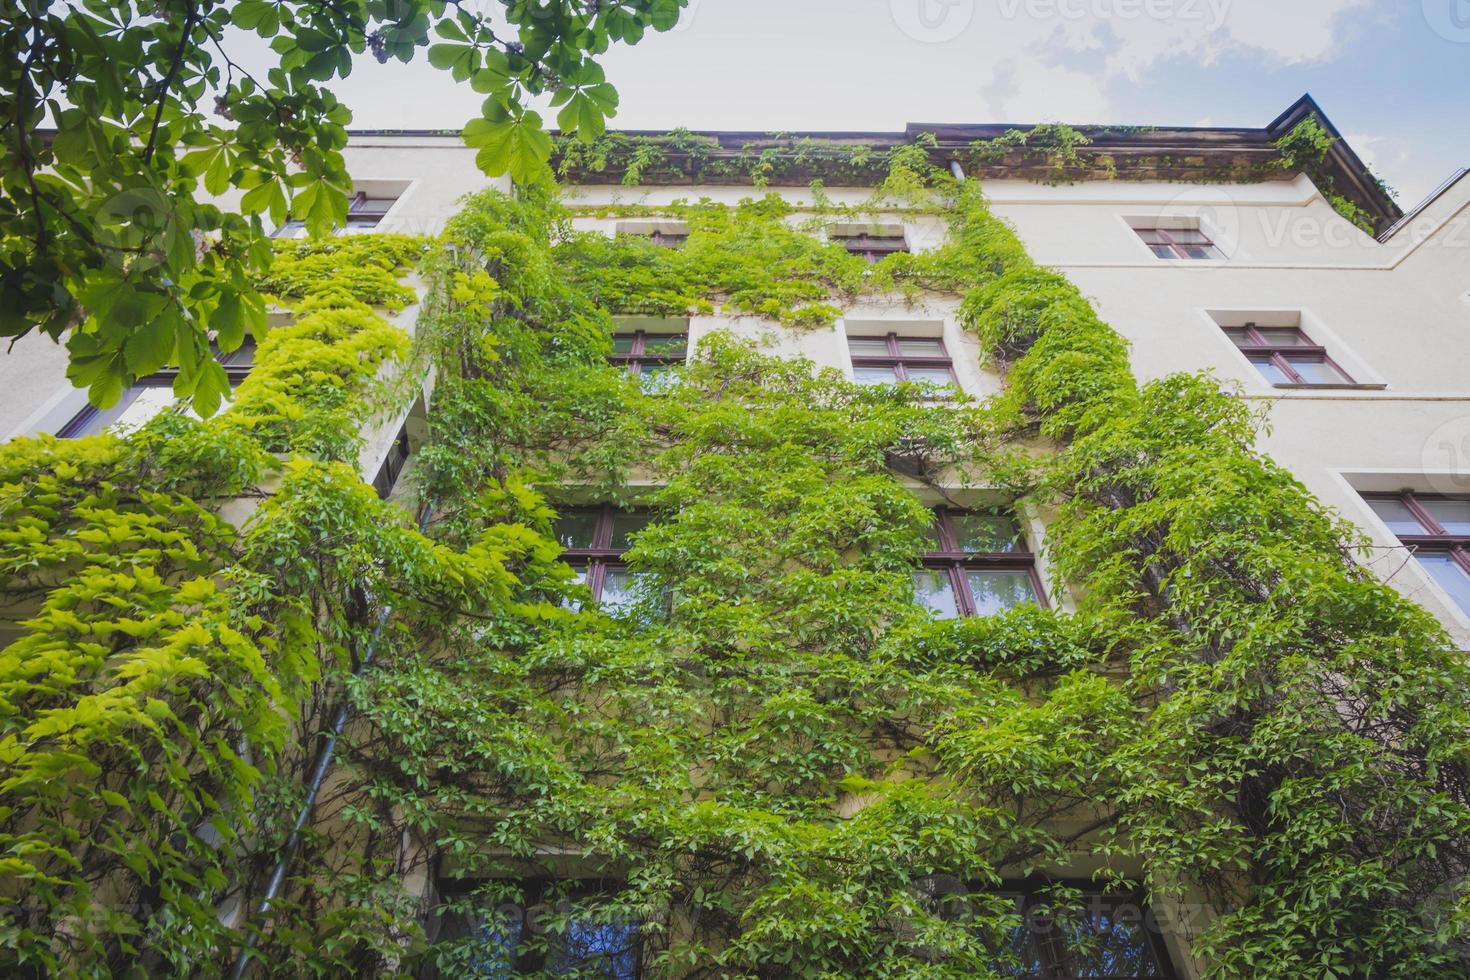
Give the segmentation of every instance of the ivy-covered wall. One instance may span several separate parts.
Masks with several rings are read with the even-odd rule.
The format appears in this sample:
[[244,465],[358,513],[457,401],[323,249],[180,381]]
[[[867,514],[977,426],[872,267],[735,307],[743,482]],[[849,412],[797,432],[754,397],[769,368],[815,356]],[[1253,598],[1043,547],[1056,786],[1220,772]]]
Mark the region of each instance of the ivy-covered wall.
[[[421,245],[366,237],[289,247],[267,285],[298,312],[261,345],[261,366],[218,421],[164,417],[129,439],[17,441],[3,449],[5,587],[26,634],[0,654],[5,685],[4,894],[14,905],[4,958],[64,974],[219,973],[248,936],[260,975],[498,975],[496,909],[537,900],[547,909],[523,948],[554,946],[578,923],[636,921],[644,973],[655,976],[993,976],[1022,968],[1015,907],[984,893],[1005,879],[1079,869],[1145,885],[1157,908],[1206,903],[1186,939],[1209,977],[1453,977],[1465,975],[1469,673],[1436,621],[1358,568],[1359,537],[1253,447],[1258,419],[1207,376],[1135,384],[1125,344],[1062,276],[1035,266],[974,185],[933,171],[919,148],[892,152],[872,206],[940,214],[951,230],[940,250],[868,263],[813,238],[779,198],[665,208],[691,228],[683,249],[574,233],[557,201],[536,192],[474,196],[419,265],[427,287],[411,352],[373,309],[409,301],[393,279]],[[865,294],[951,294],[1008,387],[996,400],[935,403],[924,388],[867,389],[720,334],[709,339],[672,388],[649,394],[607,361],[613,313],[749,312],[796,331],[825,323]],[[912,600],[912,577],[929,513],[957,471],[1000,499],[1054,511],[1044,544],[1073,613],[1025,606],[995,617],[937,621]],[[432,509],[422,533],[355,476],[353,435],[374,404],[401,403],[401,389],[369,385],[387,359],[408,376],[435,371],[429,442],[414,461],[414,489]],[[638,502],[656,515],[627,556],[646,575],[640,601],[618,617],[593,609],[551,534],[558,506]],[[331,779],[305,831],[281,900],[261,915],[257,898],[293,818],[323,728],[346,698],[353,711]],[[238,534],[210,514],[219,501],[246,493],[264,501]],[[937,879],[972,883],[964,911],[930,900]],[[817,222],[861,217],[818,197]]]

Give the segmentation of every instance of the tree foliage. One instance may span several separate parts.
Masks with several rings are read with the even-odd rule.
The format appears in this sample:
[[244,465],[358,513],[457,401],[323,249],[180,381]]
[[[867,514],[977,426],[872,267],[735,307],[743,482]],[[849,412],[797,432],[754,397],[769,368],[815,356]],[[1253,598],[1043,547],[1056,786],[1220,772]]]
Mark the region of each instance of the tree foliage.
[[[549,947],[579,923],[634,921],[646,972],[663,976],[999,976],[1021,969],[1017,908],[990,893],[1003,878],[1092,868],[1101,882],[1139,881],[1157,908],[1193,908],[1186,936],[1210,977],[1463,977],[1470,856],[1470,671],[1436,622],[1353,561],[1361,538],[1254,447],[1259,420],[1208,376],[1135,382],[1124,342],[1061,275],[1035,266],[974,186],[931,171],[922,149],[890,158],[890,178],[866,207],[840,209],[818,197],[817,223],[903,206],[949,222],[942,248],[865,265],[816,242],[780,201],[680,203],[660,212],[691,225],[683,250],[573,233],[551,194],[477,195],[423,259],[426,292],[411,352],[352,290],[391,306],[393,272],[417,247],[395,239],[283,246],[268,288],[296,305],[297,323],[269,335],[259,383],[216,421],[162,420],[131,437],[8,446],[7,579],[38,610],[4,660],[14,772],[55,763],[71,796],[61,801],[6,782],[10,850],[6,894],[35,879],[46,896],[3,947],[13,959],[97,976],[140,961],[209,972],[249,935],[260,974],[468,974],[492,964],[494,925],[508,904],[544,907],[526,948]],[[953,301],[1007,388],[992,400],[939,403],[921,386],[870,389],[719,333],[657,393],[606,363],[614,313],[759,312],[774,330],[825,326],[828,306],[892,290]],[[147,668],[173,716],[281,685],[273,757],[219,788],[217,743],[183,774],[147,754],[116,802],[92,788],[118,752],[163,751],[132,700],[108,710],[95,758],[24,734],[117,687],[111,666],[159,658],[132,626],[224,616],[244,646],[207,646],[200,657],[262,651],[265,676],[214,667],[196,689]],[[996,617],[937,621],[912,600],[912,577],[929,516],[916,491],[944,494],[961,482],[1047,519],[1054,594],[1076,596],[1075,613],[1026,605]],[[422,534],[357,479],[350,429],[367,411],[368,379],[397,355],[411,378],[433,368],[432,438],[414,463],[417,492],[436,505]],[[625,557],[643,576],[635,604],[599,610],[558,557],[556,510],[588,501],[645,504],[655,515]],[[299,803],[316,736],[346,699],[355,717],[280,901],[267,916],[253,899]],[[138,911],[79,930],[72,910],[116,908],[67,858],[82,827],[97,841],[134,840],[140,868],[103,847],[106,887],[149,895]],[[268,485],[282,481],[235,542],[197,501]],[[202,570],[156,544],[150,506],[218,546]],[[152,790],[171,812],[213,820],[235,834],[218,843],[139,805]],[[114,550],[165,582],[146,610]],[[251,913],[223,928],[212,909],[231,897]],[[1058,882],[1045,901],[1062,916],[1077,896]],[[183,591],[206,574],[223,599]],[[425,908],[403,883],[432,880]],[[312,431],[313,414],[332,420],[334,439]],[[939,901],[961,882],[969,901]],[[589,894],[587,877],[620,883]]]
[[[211,336],[227,352],[266,327],[266,312],[253,282],[271,260],[266,233],[290,216],[319,236],[345,221],[351,184],[341,156],[352,114],[332,93],[332,84],[354,70],[354,58],[370,51],[379,62],[408,62],[418,54],[486,96],[482,114],[464,128],[482,169],[526,182],[545,178],[551,145],[532,100],[549,97],[561,131],[589,141],[601,135],[618,97],[595,59],[614,43],[637,43],[646,32],[674,26],[685,0],[621,0],[615,2],[503,0],[489,13],[442,0],[349,0],[342,2],[170,0],[142,3],[83,0],[66,3],[13,2],[6,5],[0,35],[0,338],[38,331],[69,345],[72,378],[99,408],[113,405],[132,381],[171,363],[181,368],[175,390],[208,416],[229,388],[210,352]],[[241,50],[269,45],[271,64],[261,75],[241,67]]]

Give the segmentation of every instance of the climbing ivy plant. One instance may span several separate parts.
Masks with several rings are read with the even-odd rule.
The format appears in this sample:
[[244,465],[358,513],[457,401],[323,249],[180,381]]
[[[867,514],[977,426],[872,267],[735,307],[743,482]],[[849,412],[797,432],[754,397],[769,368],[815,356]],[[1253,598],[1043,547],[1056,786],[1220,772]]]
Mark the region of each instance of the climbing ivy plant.
[[[568,209],[543,189],[473,196],[419,264],[425,286],[412,349],[381,315],[411,298],[394,280],[420,243],[374,238],[285,246],[263,288],[296,310],[261,346],[261,366],[217,421],[168,416],[126,439],[17,441],[3,450],[4,563],[21,638],[5,649],[5,895],[21,896],[2,955],[58,973],[218,972],[248,937],[261,975],[499,975],[508,907],[539,906],[521,949],[548,949],[583,922],[633,923],[645,972],[663,976],[1006,976],[1023,969],[1016,907],[991,893],[1006,878],[1088,867],[1104,882],[1141,882],[1157,906],[1197,906],[1187,938],[1209,977],[1462,977],[1466,967],[1470,673],[1436,621],[1355,564],[1360,537],[1253,447],[1259,419],[1205,375],[1135,383],[1125,343],[1063,276],[1035,265],[974,184],[934,171],[921,145],[891,154],[873,202],[795,212],[777,197],[656,209],[691,228],[682,250],[573,232]],[[953,303],[1007,387],[995,399],[938,401],[920,385],[874,390],[719,332],[656,393],[606,362],[615,314],[682,315],[721,309],[767,318],[772,330],[824,330],[846,302],[892,292]],[[986,504],[1045,514],[1053,594],[1075,598],[1075,612],[1025,605],[995,617],[937,621],[913,601],[911,575],[928,530],[927,506],[959,484],[981,488]],[[432,369],[431,437],[414,462],[413,490],[433,506],[421,533],[357,477],[354,435],[374,400],[401,408],[411,383],[370,384],[388,364],[413,379]],[[626,556],[642,583],[631,606],[600,610],[558,555],[556,513],[586,503],[639,504],[654,514]],[[811,232],[890,209],[944,218],[950,239],[935,251],[866,264]],[[280,900],[265,914],[255,899],[298,808],[318,733],[344,702],[353,709],[330,788],[310,817]],[[267,498],[238,532],[210,510],[243,492]],[[1059,916],[1079,897],[1060,885],[1046,899]],[[967,903],[939,900],[965,882]]]

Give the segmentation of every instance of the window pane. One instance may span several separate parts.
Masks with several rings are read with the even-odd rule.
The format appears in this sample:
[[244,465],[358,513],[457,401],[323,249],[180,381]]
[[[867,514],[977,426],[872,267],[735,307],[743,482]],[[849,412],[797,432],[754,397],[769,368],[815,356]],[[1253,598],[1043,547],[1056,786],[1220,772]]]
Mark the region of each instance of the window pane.
[[645,340],[645,352],[651,355],[664,356],[683,356],[686,352],[686,336],[681,335],[648,335]]
[[474,928],[476,943],[468,964],[472,977],[498,980],[513,977],[517,949],[523,932],[524,924],[520,916],[494,916],[483,921]]
[[937,385],[950,386],[956,385],[948,369],[939,367],[917,367],[906,365],[905,372],[907,380],[911,382],[919,382]]
[[1253,356],[1248,359],[1271,384],[1287,384],[1296,383],[1268,356]]
[[1419,498],[1419,504],[1432,515],[1449,535],[1470,535],[1470,499],[1461,498],[1449,499]]
[[890,352],[885,338],[849,338],[849,346],[851,354],[856,357],[873,356],[887,357]]
[[217,356],[221,363],[229,367],[236,368],[250,367],[254,364],[256,352],[256,343],[254,337],[247,334],[243,339],[241,345],[232,352],[222,352]]
[[616,354],[628,354],[632,352],[635,340],[634,334],[615,334],[612,338],[612,351]]
[[1420,563],[1438,583],[1442,587],[1448,592],[1455,603],[1466,613],[1470,613],[1470,576],[1455,561],[1448,553],[1429,553],[1419,552],[1416,557]]
[[854,367],[854,379],[857,383],[865,385],[891,385],[897,382],[896,374],[892,368],[870,367]]
[[1252,341],[1246,328],[1242,327],[1228,327],[1223,330],[1236,346],[1252,346]]
[[638,363],[638,374],[639,386],[645,393],[654,394],[667,391],[678,383],[678,374],[672,370],[676,365],[646,363]]
[[1205,245],[1191,245],[1180,246],[1185,256],[1191,260],[1220,258],[1221,256],[1213,246]]
[[1166,233],[1176,244],[1196,246],[1208,246],[1212,244],[1211,240],[1199,229],[1181,228],[1179,229],[1167,229]]
[[1414,517],[1409,509],[1401,501],[1394,499],[1371,499],[1367,501],[1370,507],[1394,534],[1419,535],[1430,533]]
[[1157,257],[1165,259],[1172,259],[1177,257],[1171,246],[1164,244],[1153,244],[1149,246]]
[[638,583],[643,574],[619,565],[608,565],[604,570],[601,590],[598,600],[603,611],[612,614],[616,614],[630,608],[638,599]]
[[901,353],[908,356],[931,357],[941,357],[945,355],[941,341],[937,339],[899,338],[897,342]]
[[1349,378],[1324,359],[1294,355],[1285,357],[1287,361],[1306,383],[1315,384],[1338,384],[1351,383]]
[[559,543],[566,549],[585,549],[593,547],[595,532],[600,510],[584,508],[564,509],[554,523],[554,533]]
[[1001,570],[967,570],[965,574],[969,590],[974,602],[977,615],[991,615],[1027,602],[1035,602],[1037,597],[1028,571],[1019,569]]
[[1164,238],[1157,229],[1135,229],[1141,238],[1150,245],[1165,244]]
[[973,553],[994,553],[1018,551],[1019,534],[1014,521],[1007,516],[975,513],[950,513],[950,521],[960,549]]
[[915,602],[929,609],[940,618],[957,618],[961,613],[952,587],[950,576],[946,569],[918,569],[914,574]]
[[651,515],[639,513],[616,513],[613,518],[611,547],[620,551],[625,550],[631,545],[630,536],[641,530],[651,522]]
[[1309,346],[1309,341],[1301,331],[1296,328],[1269,328],[1257,327],[1257,331],[1265,340],[1269,344],[1273,346]]
[[1090,895],[1084,897],[1084,907],[1059,914],[1056,926],[1065,949],[1068,962],[1068,975],[1081,978],[1142,978],[1163,976],[1162,970],[1150,942],[1142,905]]
[[565,933],[555,938],[547,958],[547,971],[555,975],[587,972],[618,980],[635,980],[638,974],[637,951],[636,944],[638,927],[636,923],[615,920],[610,922],[572,920],[567,926]]

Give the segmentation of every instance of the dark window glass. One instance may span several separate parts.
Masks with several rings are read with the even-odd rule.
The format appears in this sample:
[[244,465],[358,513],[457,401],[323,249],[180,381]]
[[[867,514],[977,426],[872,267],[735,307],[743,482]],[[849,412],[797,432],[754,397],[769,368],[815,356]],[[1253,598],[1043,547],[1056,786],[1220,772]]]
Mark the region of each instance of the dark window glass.
[[622,554],[632,545],[632,538],[650,522],[650,515],[640,511],[625,511],[610,507],[593,508],[568,508],[563,510],[554,525],[556,537],[565,550],[563,558],[576,571],[579,581],[588,586],[600,607],[610,613],[617,613],[630,607],[640,595],[640,584],[643,574],[627,567]]
[[1406,490],[1390,494],[1381,493],[1363,494],[1369,505],[1406,547],[1412,550],[1417,561],[1463,611],[1470,614],[1470,498],[1424,494]]
[[872,235],[865,233],[856,234],[835,234],[831,237],[853,254],[860,256],[872,263],[888,255],[909,252],[905,237],[901,235]]
[[1327,355],[1326,349],[1318,345],[1298,327],[1260,327],[1252,323],[1242,326],[1224,328],[1226,334],[1267,381],[1275,385],[1335,385],[1354,384],[1353,379]]
[[1020,920],[1002,939],[1001,958],[996,967],[1004,975],[1019,978],[1137,980],[1164,980],[1175,976],[1157,920],[1141,892],[1109,892],[1090,884],[1075,886],[1053,898],[1045,891],[1036,888],[1006,895],[1014,900]]
[[914,577],[915,600],[941,618],[992,615],[1026,602],[1041,603],[1041,593],[1033,555],[1027,550],[1013,518],[1006,514],[938,509],[928,535],[928,548]]
[[847,338],[852,359],[854,381],[867,385],[890,385],[902,382],[924,383],[941,386],[958,386],[952,362],[941,340],[934,338],[910,338],[891,333],[881,336],[855,336]]
[[658,334],[640,330],[613,335],[611,362],[623,367],[640,382],[645,391],[656,392],[675,382],[669,370],[685,363],[687,356],[687,336],[683,334]]
[[1224,255],[1202,231],[1195,229],[1140,228],[1135,230],[1158,258],[1191,260],[1214,259],[1223,259]]

